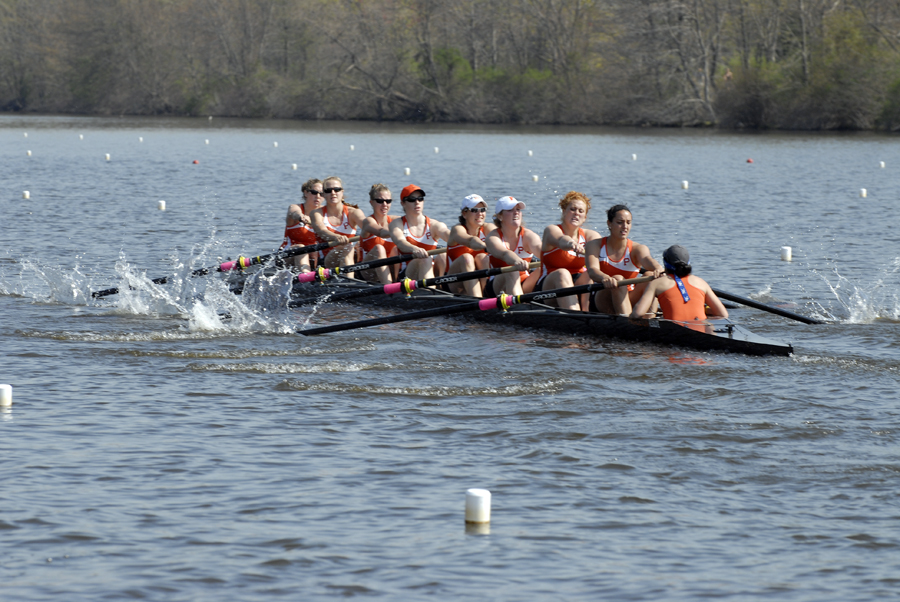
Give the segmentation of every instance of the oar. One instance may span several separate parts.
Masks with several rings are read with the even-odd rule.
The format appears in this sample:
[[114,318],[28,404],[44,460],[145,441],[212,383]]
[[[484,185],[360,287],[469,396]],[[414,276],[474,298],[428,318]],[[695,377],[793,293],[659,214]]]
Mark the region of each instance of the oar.
[[[514,305],[535,301],[588,293],[605,288],[602,282],[538,292],[516,296],[504,295],[449,307],[444,307],[403,314],[296,331],[300,334],[307,335],[314,335],[414,320],[424,318],[456,314],[472,311],[498,309],[506,310]],[[632,284],[638,284],[654,280],[653,275],[644,277],[624,280],[617,282],[617,286],[626,286]]]
[[[330,268],[318,267],[316,270],[298,274],[297,279],[300,283],[323,282],[335,276],[367,270],[387,265],[411,261],[417,258],[411,254],[407,254],[345,266],[341,267]],[[448,252],[447,246],[426,251],[428,257]]]
[[[362,290],[353,290],[343,293],[334,294],[329,297],[327,301],[336,302],[351,299],[382,294],[404,293],[408,295],[417,289],[438,285],[454,283],[489,277],[513,271],[521,271],[513,265],[500,268],[491,268],[442,276],[414,281],[409,279],[379,287],[373,287]],[[289,307],[296,307],[306,304],[309,300],[300,300],[289,303]],[[533,262],[529,264],[529,269],[540,267],[540,262]]]
[[755,301],[751,299],[732,294],[713,288],[713,292],[719,297],[757,309],[775,314],[807,324],[824,324],[825,322],[811,318],[806,317],[799,314],[778,308],[769,306]]
[[[309,253],[340,245],[346,243],[330,242],[323,242],[302,247],[292,247],[284,250],[250,258],[240,257],[236,260],[223,263],[219,265],[195,270],[190,273],[192,277],[204,276],[212,272],[225,272],[261,264],[273,259],[280,259]],[[91,292],[92,297],[98,298],[119,293],[119,287]],[[167,283],[167,277],[161,277],[151,280],[155,284],[163,284]],[[348,242],[354,242],[359,240],[359,236],[349,238]]]

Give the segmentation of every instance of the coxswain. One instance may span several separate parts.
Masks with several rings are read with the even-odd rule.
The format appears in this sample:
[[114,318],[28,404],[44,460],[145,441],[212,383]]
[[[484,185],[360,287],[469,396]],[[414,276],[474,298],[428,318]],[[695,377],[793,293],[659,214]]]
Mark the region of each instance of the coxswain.
[[[460,207],[459,223],[450,228],[447,256],[450,263],[448,274],[464,273],[487,268],[489,264],[489,257],[485,243],[487,235],[497,227],[492,224],[485,224],[487,204],[479,194],[471,194],[463,198]],[[451,293],[464,293],[476,297],[481,297],[486,279],[475,279],[448,284]]]
[[401,190],[401,205],[404,212],[403,216],[390,222],[390,236],[401,254],[410,254],[416,257],[405,264],[401,264],[401,271],[398,277],[419,280],[433,277],[435,273],[435,259],[426,252],[437,248],[439,240],[448,241],[449,230],[444,223],[428,218],[424,213],[425,191],[416,185],[410,184]]
[[364,213],[355,206],[343,202],[343,185],[340,178],[333,176],[325,179],[323,186],[325,197],[325,205],[314,211],[311,215],[312,224],[319,242],[334,242],[338,245],[321,251],[320,261],[325,267],[331,268],[353,264],[355,257],[355,243],[349,243],[348,239],[354,235],[365,219]]
[[[597,231],[582,228],[591,207],[589,198],[581,192],[570,191],[558,202],[563,215],[560,224],[546,226],[542,236],[541,259],[541,275],[535,286],[534,291],[549,290],[587,284],[591,282],[586,269],[584,256],[586,244],[601,237]],[[564,309],[581,310],[582,302],[576,295],[544,301],[549,305],[554,305]]]
[[[729,313],[705,280],[692,274],[689,252],[681,245],[672,245],[663,254],[665,276],[649,283],[634,308],[631,315],[636,318],[648,316],[654,301],[658,300],[664,319],[689,322],[714,318],[727,318]],[[706,312],[706,305],[711,312]]]
[[[362,222],[360,246],[364,254],[363,261],[370,261],[388,258],[398,255],[398,249],[390,238],[389,223],[398,217],[389,215],[392,205],[392,198],[390,189],[385,184],[377,183],[370,188],[369,197],[373,213]],[[390,266],[383,266],[361,272],[364,279],[372,281],[376,280],[382,284],[390,284],[393,280],[393,275]]]
[[528,265],[541,250],[541,241],[538,235],[524,226],[523,213],[526,204],[510,196],[504,196],[497,201],[492,221],[496,227],[486,238],[486,246],[490,256],[490,265],[494,268],[517,266],[520,272],[509,272],[492,277],[488,282],[484,291],[484,297],[493,297],[501,293],[516,295],[532,292],[535,284],[540,275],[540,271],[536,270],[529,274]]
[[628,238],[632,225],[632,214],[626,205],[616,204],[607,211],[609,236],[590,241],[586,246],[586,262],[588,274],[593,281],[604,284],[605,289],[591,294],[588,306],[589,311],[611,314],[629,315],[633,304],[640,298],[647,283],[632,285],[623,288],[616,285],[620,280],[639,277],[641,269],[657,278],[664,272],[663,268],[651,255],[647,247],[634,242]]
[[[289,206],[286,219],[286,226],[283,241],[280,248],[309,246],[317,243],[316,235],[311,223],[311,213],[321,206],[323,198],[323,184],[321,180],[314,178],[305,182],[301,187],[303,202]],[[317,254],[305,254],[287,258],[286,263],[297,268],[302,272],[306,272],[316,267]]]

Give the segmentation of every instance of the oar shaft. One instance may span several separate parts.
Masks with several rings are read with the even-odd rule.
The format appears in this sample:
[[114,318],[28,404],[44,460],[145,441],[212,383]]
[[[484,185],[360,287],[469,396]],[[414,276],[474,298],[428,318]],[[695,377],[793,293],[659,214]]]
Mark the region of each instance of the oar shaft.
[[725,299],[748,306],[808,324],[823,324],[824,322],[782,309],[760,303],[748,298],[736,295],[713,288],[713,292],[719,297]]
[[479,301],[448,307],[443,307],[420,311],[409,314],[401,314],[366,320],[296,331],[300,334],[305,335],[315,335],[347,330],[390,324],[415,319],[449,315],[478,310]]

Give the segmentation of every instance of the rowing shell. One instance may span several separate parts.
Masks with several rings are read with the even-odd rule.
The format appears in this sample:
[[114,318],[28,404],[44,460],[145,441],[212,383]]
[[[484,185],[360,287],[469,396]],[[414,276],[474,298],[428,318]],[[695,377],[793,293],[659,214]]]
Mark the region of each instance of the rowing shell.
[[[560,309],[535,302],[527,304],[515,305],[506,311],[476,311],[465,314],[477,320],[554,331],[570,335],[589,335],[683,347],[706,351],[711,350],[729,351],[751,355],[775,355],[788,356],[794,352],[791,345],[757,335],[727,319],[712,319],[702,323],[689,323],[660,319],[638,319],[621,316]],[[369,296],[352,299],[353,303],[401,308],[408,311],[465,304],[478,299],[429,288],[415,290],[409,297],[402,294]],[[295,285],[292,294],[296,298],[320,297],[325,294],[370,289],[378,286],[361,281],[347,279],[323,285],[311,284]]]

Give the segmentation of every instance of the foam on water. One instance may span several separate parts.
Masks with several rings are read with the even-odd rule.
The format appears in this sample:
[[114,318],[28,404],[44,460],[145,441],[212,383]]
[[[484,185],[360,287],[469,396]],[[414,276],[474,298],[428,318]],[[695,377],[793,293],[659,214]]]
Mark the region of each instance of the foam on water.
[[882,268],[872,271],[867,279],[851,279],[841,274],[836,266],[832,266],[830,272],[815,271],[833,297],[833,302],[823,299],[817,303],[820,308],[820,316],[850,324],[865,324],[880,320],[900,321],[900,257],[896,257]]

